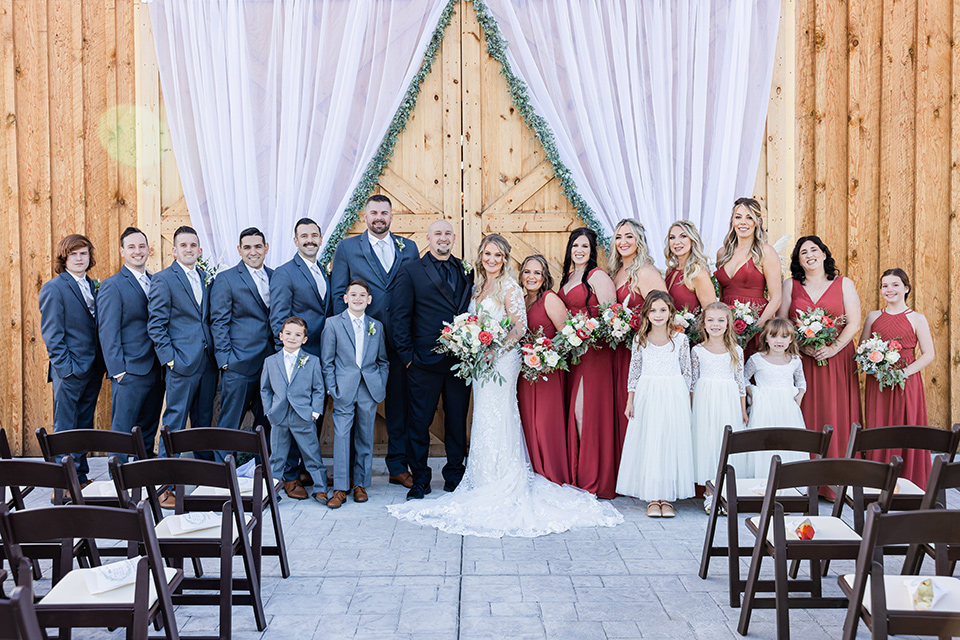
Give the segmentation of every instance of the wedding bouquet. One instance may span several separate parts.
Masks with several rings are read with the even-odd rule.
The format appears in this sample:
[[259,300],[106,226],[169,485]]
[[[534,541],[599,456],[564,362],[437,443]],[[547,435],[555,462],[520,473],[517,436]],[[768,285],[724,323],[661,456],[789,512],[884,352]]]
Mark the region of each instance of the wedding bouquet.
[[904,362],[901,358],[900,352],[903,346],[896,340],[884,341],[878,333],[873,333],[871,337],[860,344],[855,351],[854,359],[857,365],[858,372],[873,376],[877,379],[881,392],[884,388],[898,386],[903,390],[908,376],[904,372]]
[[578,364],[582,355],[590,348],[598,346],[597,342],[600,336],[598,331],[600,323],[596,318],[589,317],[584,311],[574,315],[568,315],[565,325],[557,335],[556,339],[562,352],[570,357],[573,364]]
[[598,329],[600,337],[608,343],[611,347],[615,348],[619,345],[631,341],[635,330],[632,324],[634,314],[629,308],[619,303],[604,303],[600,308],[599,318],[600,324]]
[[735,301],[730,307],[734,318],[733,325],[738,344],[741,348],[745,348],[750,339],[758,333],[761,329],[759,322],[761,311],[760,307],[754,303]]
[[558,344],[543,335],[543,328],[538,328],[536,332],[528,333],[524,344],[520,346],[521,358],[521,372],[524,378],[532,383],[541,380],[546,380],[546,376],[557,370],[567,370],[567,364]]
[[[798,311],[796,322],[796,337],[799,345],[812,347],[816,349],[832,344],[840,333],[840,328],[844,323],[844,317],[834,318],[821,308],[807,309],[807,311]],[[817,359],[817,366],[824,366],[827,362]]]
[[689,308],[686,306],[681,310],[676,311],[674,318],[675,331],[685,333],[691,345],[695,345],[701,341],[701,337],[699,329],[699,316],[689,311]]
[[497,354],[503,347],[503,340],[509,328],[509,317],[498,323],[484,313],[474,314],[465,313],[457,316],[450,322],[445,322],[434,351],[452,356],[459,362],[450,369],[457,377],[463,379],[469,384],[472,379],[503,381],[502,377],[495,369],[493,359],[486,354]]

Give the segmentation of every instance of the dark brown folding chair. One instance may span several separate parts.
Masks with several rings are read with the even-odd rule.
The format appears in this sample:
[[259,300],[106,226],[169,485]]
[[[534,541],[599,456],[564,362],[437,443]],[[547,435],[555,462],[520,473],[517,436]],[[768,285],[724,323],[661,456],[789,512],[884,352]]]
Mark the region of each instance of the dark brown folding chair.
[[[266,621],[261,596],[259,575],[256,568],[259,562],[248,538],[262,516],[262,480],[258,470],[255,479],[251,513],[245,514],[232,455],[224,463],[178,458],[155,459],[119,464],[114,456],[110,458],[109,466],[121,500],[129,509],[145,488],[157,523],[156,532],[162,556],[175,566],[181,567],[184,559],[217,558],[220,562],[219,578],[185,577],[173,594],[175,604],[217,605],[220,612],[220,635],[207,638],[229,639],[231,635],[231,605],[248,605],[252,607],[258,630],[265,631]],[[184,485],[214,487],[228,491],[226,495],[187,504],[184,498]],[[174,515],[163,517],[156,490],[156,486],[173,486],[177,499]],[[241,556],[246,578],[233,579],[233,556]],[[195,591],[213,591],[217,593],[192,593]]]
[[[260,462],[258,466],[263,476],[263,495],[261,510],[270,510],[277,545],[262,546],[262,525],[253,532],[252,543],[254,548],[260,547],[262,555],[278,556],[283,579],[290,576],[290,569],[277,499],[277,492],[281,484],[273,476],[264,429],[259,425],[251,432],[231,429],[209,428],[194,428],[171,432],[167,426],[162,426],[161,433],[168,454],[172,456],[190,452],[214,450],[244,453],[259,456]],[[245,510],[252,510],[253,490],[253,481],[245,482],[241,478],[241,494]],[[185,499],[190,500],[205,497],[226,495],[225,491],[207,487],[198,487]]]
[[[838,576],[839,586],[849,599],[843,634],[843,640],[855,640],[861,618],[876,639],[885,639],[890,635],[904,634],[948,638],[960,635],[960,580],[938,570],[936,576],[918,576],[905,567],[901,575],[885,575],[883,560],[883,547],[889,545],[915,545],[919,543],[935,545],[939,552],[946,544],[960,545],[960,511],[936,510],[923,510],[883,514],[875,502],[868,509],[865,528],[857,562],[855,574]],[[929,578],[944,595],[927,610],[916,610],[908,583]]]
[[[922,500],[920,508],[924,510],[935,509],[946,509],[946,490],[951,489],[960,489],[960,462],[950,462],[949,456],[943,455],[935,457],[927,489]],[[953,574],[957,562],[960,558],[960,544],[951,544],[946,547],[945,555],[936,559],[933,546],[925,543],[911,544],[907,552],[903,570],[915,574],[920,572],[925,555],[932,557],[941,563],[947,562],[946,569],[948,575]]]
[[68,640],[74,627],[123,627],[127,629],[127,637],[146,640],[150,623],[163,623],[167,640],[179,639],[171,597],[171,590],[177,588],[182,579],[182,570],[164,567],[155,532],[154,522],[147,505],[141,504],[132,509],[77,505],[50,507],[11,512],[0,504],[0,523],[13,561],[26,568],[25,543],[64,541],[65,560],[69,562],[69,548],[74,538],[103,539],[126,541],[133,557],[138,549],[145,555],[139,556],[132,582],[119,581],[121,586],[97,594],[91,589],[89,579],[98,568],[82,568],[69,571],[34,605],[41,628],[59,627],[59,638]]
[[[859,553],[861,537],[840,518],[818,515],[818,492],[821,487],[849,486],[878,488],[881,492],[877,503],[881,509],[887,508],[899,473],[900,459],[895,456],[890,464],[861,460],[839,459],[822,459],[782,464],[778,455],[772,461],[765,495],[760,515],[747,519],[747,527],[756,536],[738,627],[740,635],[747,635],[753,608],[776,608],[777,639],[789,640],[789,608],[846,608],[847,598],[823,597],[820,562],[830,559],[855,559]],[[806,487],[809,504],[809,514],[792,517],[788,527],[783,507],[776,497],[778,491]],[[809,560],[811,576],[807,579],[789,580],[786,563],[793,560]],[[813,539],[801,540],[795,533],[796,523],[808,517],[817,531]],[[762,560],[768,556],[773,559],[775,572],[774,581],[760,579]],[[758,592],[775,593],[774,598],[757,596]],[[794,592],[810,593],[809,597],[793,596]]]
[[[738,478],[734,466],[729,463],[733,454],[766,451],[791,451],[804,452],[820,457],[826,455],[832,434],[832,427],[826,425],[822,433],[796,428],[764,428],[735,431],[728,425],[725,429],[716,480],[705,483],[713,498],[703,548],[699,574],[701,579],[707,579],[710,557],[728,556],[729,591],[730,607],[740,607],[740,596],[746,584],[740,574],[740,557],[750,556],[753,546],[739,546],[739,524],[738,515],[742,513],[759,513],[765,496],[753,493],[752,488],[766,483],[766,478]],[[787,512],[805,512],[809,507],[809,499],[796,489],[790,489],[777,498]],[[721,511],[727,511],[727,545],[714,545],[718,518]]]
[[[14,588],[10,597],[6,598],[0,592],[0,640],[43,640],[44,636],[39,624],[34,606],[31,572],[26,568],[21,574],[23,578],[23,584]],[[0,585],[6,580],[6,572],[0,569]]]
[[[0,428],[0,459],[4,459],[8,460],[13,458],[12,454],[6,434],[5,429]],[[24,497],[33,491],[34,487],[30,486],[19,486],[17,488],[21,497]],[[8,508],[15,508],[12,496],[7,502]]]

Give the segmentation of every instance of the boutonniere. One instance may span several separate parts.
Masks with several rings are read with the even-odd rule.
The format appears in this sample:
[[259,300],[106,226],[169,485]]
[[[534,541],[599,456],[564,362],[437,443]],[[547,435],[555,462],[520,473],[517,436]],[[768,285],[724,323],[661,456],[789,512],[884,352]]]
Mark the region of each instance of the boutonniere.
[[99,290],[101,284],[101,280],[93,278],[92,280],[93,286],[93,291],[96,292]]
[[405,244],[403,238],[399,237],[395,237],[394,240],[396,246],[399,252],[403,251],[405,247]]
[[324,264],[323,268],[325,273],[329,276],[332,272],[332,260]]
[[298,359],[297,362],[297,367],[298,369],[303,368],[304,364],[305,365],[308,360],[308,356],[304,354],[301,354]]
[[202,255],[197,260],[197,265],[204,273],[204,283],[206,287],[210,287],[214,280],[220,267],[220,263],[213,267]]
[[472,273],[473,269],[473,265],[466,261],[463,261],[462,264],[463,271],[466,276],[468,276]]
[[368,325],[367,332],[368,335],[373,336],[377,333],[375,324],[371,321]]

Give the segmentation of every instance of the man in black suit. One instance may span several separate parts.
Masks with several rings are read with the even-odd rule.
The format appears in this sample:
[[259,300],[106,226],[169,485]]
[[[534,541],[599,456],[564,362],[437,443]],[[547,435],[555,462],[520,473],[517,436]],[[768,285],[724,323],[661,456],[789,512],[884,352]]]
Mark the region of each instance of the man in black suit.
[[437,408],[438,401],[442,395],[445,417],[445,445],[447,462],[442,471],[445,491],[454,491],[463,476],[466,441],[466,418],[470,395],[469,386],[450,371],[455,362],[452,357],[435,353],[434,349],[445,322],[466,311],[471,297],[473,278],[465,264],[451,254],[456,238],[453,228],[445,219],[430,224],[427,235],[429,251],[422,259],[404,263],[398,273],[393,296],[393,335],[398,354],[407,368],[409,388],[408,403],[408,459],[413,476],[413,487],[408,491],[407,499],[420,499],[430,492],[431,469],[428,465],[429,428]]

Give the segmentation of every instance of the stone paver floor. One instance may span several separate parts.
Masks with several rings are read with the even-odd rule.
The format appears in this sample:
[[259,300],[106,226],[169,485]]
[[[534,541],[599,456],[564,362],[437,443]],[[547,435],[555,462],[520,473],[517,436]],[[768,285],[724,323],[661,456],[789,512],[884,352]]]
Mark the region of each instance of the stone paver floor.
[[[264,633],[257,632],[249,606],[233,608],[233,638],[339,639],[479,640],[483,639],[580,640],[631,638],[664,638],[722,640],[735,637],[739,610],[727,606],[726,559],[714,558],[707,581],[697,576],[706,521],[699,499],[678,503],[676,519],[668,520],[646,518],[644,502],[622,497],[613,502],[627,521],[616,528],[581,530],[531,539],[489,539],[452,535],[398,521],[386,514],[385,505],[405,499],[404,488],[388,484],[383,459],[376,459],[374,481],[366,504],[350,501],[335,511],[311,501],[282,500],[280,505],[293,575],[284,581],[276,558],[264,558],[262,593],[269,626]],[[840,637],[845,610],[793,610],[790,617],[793,637],[809,640]],[[216,633],[218,618],[215,607],[179,606],[175,614],[182,634]],[[755,610],[748,638],[776,638],[773,610]],[[853,572],[853,562],[835,562],[825,583],[827,593],[838,593],[836,574]],[[76,630],[74,639],[122,637],[122,631]],[[105,458],[92,459],[92,478],[106,478]],[[434,494],[442,493],[438,459],[434,460]],[[49,497],[35,492],[29,497],[32,504],[41,504]],[[951,491],[950,506],[960,507],[960,494]],[[50,587],[47,579],[37,584],[40,593]],[[215,566],[207,560],[204,568],[215,574]],[[831,505],[823,502],[820,509],[825,514]],[[860,637],[869,637],[862,625]],[[746,541],[753,538],[743,529]]]

